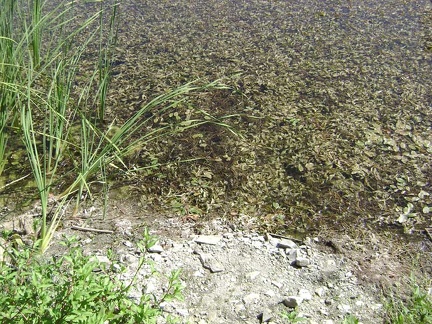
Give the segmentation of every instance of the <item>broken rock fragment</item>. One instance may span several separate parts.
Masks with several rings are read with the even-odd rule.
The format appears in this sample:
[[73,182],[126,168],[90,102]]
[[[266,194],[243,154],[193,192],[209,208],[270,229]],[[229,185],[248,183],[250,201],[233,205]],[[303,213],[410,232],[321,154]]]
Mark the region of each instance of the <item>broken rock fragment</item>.
[[198,255],[203,267],[209,270],[213,273],[221,272],[225,270],[222,264],[218,261],[211,255],[207,253],[199,252],[195,251],[194,253]]

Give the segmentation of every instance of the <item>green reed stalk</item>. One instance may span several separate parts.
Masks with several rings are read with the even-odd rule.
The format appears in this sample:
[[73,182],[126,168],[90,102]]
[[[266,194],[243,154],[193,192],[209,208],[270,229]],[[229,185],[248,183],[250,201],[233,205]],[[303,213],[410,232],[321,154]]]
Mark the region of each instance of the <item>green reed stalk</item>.
[[9,137],[9,133],[7,129],[11,114],[10,103],[14,101],[13,95],[11,98],[10,92],[6,91],[6,85],[14,80],[16,76],[16,67],[14,64],[14,40],[12,39],[13,31],[13,26],[15,7],[15,0],[1,0],[0,3],[0,27],[0,177],[6,164],[7,143]]
[[115,48],[117,41],[117,23],[116,25],[119,2],[113,5],[109,23],[107,41],[103,43],[105,29],[103,28],[104,24],[103,13],[104,15],[103,6],[103,2],[101,2],[100,21],[100,32],[99,55],[98,69],[99,73],[99,82],[98,95],[99,101],[98,118],[100,121],[104,121],[106,106],[106,101],[108,90],[108,86],[110,82],[111,75],[112,55],[112,49]]
[[30,94],[31,88],[29,86],[27,96],[27,104],[22,105],[21,116],[21,123],[24,143],[26,147],[30,164],[39,194],[41,206],[41,215],[42,223],[40,233],[41,238],[44,239],[47,235],[47,226],[48,202],[50,186],[47,180],[46,165],[43,160],[41,161],[35,134],[32,108],[31,93]]
[[42,8],[42,0],[33,0],[32,13],[32,20],[31,29],[32,27],[31,36],[31,40],[33,64],[36,67],[38,67],[40,63],[40,58],[42,30],[42,18],[41,14]]

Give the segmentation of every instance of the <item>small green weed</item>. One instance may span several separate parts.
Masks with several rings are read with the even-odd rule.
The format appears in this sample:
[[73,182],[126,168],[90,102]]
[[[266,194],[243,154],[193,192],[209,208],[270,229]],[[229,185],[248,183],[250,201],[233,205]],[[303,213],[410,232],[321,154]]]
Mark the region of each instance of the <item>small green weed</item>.
[[284,311],[281,313],[281,317],[286,320],[287,320],[287,323],[294,323],[301,322],[306,320],[306,318],[300,317],[298,316],[299,314],[297,310],[293,310],[291,311]]
[[419,285],[413,277],[411,280],[411,295],[405,300],[398,295],[392,294],[387,305],[387,310],[388,322],[397,324],[432,323],[432,300],[430,295],[423,289]]
[[359,323],[359,319],[356,317],[352,315],[349,315],[345,317],[342,323],[343,324],[357,324]]
[[[0,262],[0,317],[3,323],[114,323],[156,323],[156,319],[162,312],[159,306],[161,302],[172,299],[181,298],[181,285],[179,277],[180,271],[174,271],[168,279],[168,284],[162,297],[158,300],[148,295],[143,295],[138,302],[132,301],[129,297],[130,290],[136,278],[136,274],[131,283],[125,283],[118,280],[118,275],[107,266],[96,261],[89,256],[84,256],[82,250],[76,243],[77,239],[70,239],[63,242],[67,249],[67,253],[60,257],[44,258],[35,249],[25,248],[21,250],[3,247],[11,257],[11,264]],[[138,246],[146,247],[151,239],[146,231],[144,241]],[[136,273],[140,270],[146,259],[142,256]],[[108,254],[111,259],[113,254]]]

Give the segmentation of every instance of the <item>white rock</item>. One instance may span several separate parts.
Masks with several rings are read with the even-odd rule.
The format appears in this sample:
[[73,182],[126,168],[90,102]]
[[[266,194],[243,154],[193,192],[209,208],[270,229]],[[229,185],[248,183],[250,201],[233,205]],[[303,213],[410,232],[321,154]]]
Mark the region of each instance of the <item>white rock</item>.
[[283,283],[275,281],[273,281],[270,283],[280,289],[283,287]]
[[225,239],[230,240],[234,238],[234,234],[230,232],[226,232],[228,233],[224,233],[223,236]]
[[277,294],[275,292],[271,290],[268,290],[264,292],[264,295],[269,297],[273,297]]
[[128,247],[131,248],[133,247],[133,243],[129,241],[124,241],[123,244]]
[[144,288],[144,293],[148,294],[155,293],[153,292],[157,291],[158,287],[154,284],[152,282],[148,282]]
[[221,272],[225,270],[222,264],[209,254],[196,252],[199,256],[199,258],[204,268],[205,268],[209,270],[213,273]]
[[155,261],[156,262],[161,262],[163,258],[162,257],[159,253],[152,253],[154,254],[150,254],[149,257],[151,259]]
[[162,246],[158,244],[156,244],[154,245],[148,249],[148,252],[153,253],[160,253],[164,252],[164,250]]
[[263,244],[261,241],[252,241],[252,246],[258,249],[262,248]]
[[383,306],[383,304],[377,303],[378,304],[374,304],[370,305],[371,309],[376,310],[378,310],[382,308]]
[[322,297],[324,295],[325,291],[324,287],[320,287],[315,290],[315,294],[320,297]]
[[185,317],[189,316],[189,311],[186,309],[181,309],[177,308],[176,310],[177,314],[179,314],[181,316]]
[[[244,304],[242,303],[235,305],[234,309],[235,311],[235,312],[239,313],[244,311],[246,308]],[[210,321],[209,322],[210,324]]]
[[121,272],[122,270],[122,268],[119,264],[115,263],[112,265],[114,271],[117,272]]
[[195,270],[197,271],[194,271],[192,275],[195,277],[204,277],[204,274],[199,270]]
[[308,290],[304,289],[300,289],[298,294],[300,298],[301,297],[304,300],[310,300],[312,299],[312,295]]
[[270,322],[273,316],[271,311],[268,309],[266,309],[262,312],[261,317],[261,323],[263,323]]
[[295,262],[297,258],[298,254],[298,250],[296,249],[286,249],[285,252],[287,257],[290,262]]
[[260,271],[252,271],[254,272],[250,272],[246,274],[246,278],[250,280],[253,280],[257,278],[257,277],[260,273]]
[[349,313],[351,309],[351,306],[346,304],[341,304],[336,307],[342,312],[345,313]]
[[295,265],[299,267],[307,267],[310,263],[309,259],[301,257],[298,257],[295,261]]
[[268,239],[268,241],[270,244],[271,245],[275,247],[277,247],[277,246],[279,242],[279,240],[275,238],[271,237]]
[[111,263],[110,259],[106,256],[100,255],[96,256],[94,256],[90,258],[90,261],[96,261],[102,264],[109,264]]
[[278,244],[277,242],[277,247],[279,248],[286,249],[288,248],[293,249],[298,248],[297,244],[291,240],[285,239],[281,239],[283,240],[279,240]]
[[178,252],[183,250],[184,246],[184,244],[174,243],[173,242],[172,248],[170,250],[173,252]]
[[194,241],[200,244],[217,245],[215,244],[219,243],[222,238],[222,236],[218,235],[199,235]]
[[256,293],[253,293],[246,295],[243,299],[244,304],[253,304],[257,302],[260,296]]

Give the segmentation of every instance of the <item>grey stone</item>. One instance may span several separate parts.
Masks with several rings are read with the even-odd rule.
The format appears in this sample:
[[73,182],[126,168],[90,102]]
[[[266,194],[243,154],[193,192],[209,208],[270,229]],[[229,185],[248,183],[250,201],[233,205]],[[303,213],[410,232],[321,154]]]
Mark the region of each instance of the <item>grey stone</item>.
[[230,240],[234,238],[234,234],[230,232],[226,232],[228,233],[224,233],[223,236],[225,239]]
[[158,253],[153,253],[149,255],[149,258],[156,262],[162,262],[162,258],[163,259],[161,255]]
[[269,309],[265,309],[260,316],[260,319],[261,323],[265,323],[270,322],[273,316],[271,311]]
[[302,302],[303,300],[301,297],[297,296],[289,296],[283,300],[282,303],[287,307],[291,308],[295,308],[299,306]]
[[276,294],[273,290],[268,290],[264,292],[264,295],[269,297],[273,297],[277,295]]
[[122,220],[117,220],[114,224],[114,228],[115,232],[120,233],[118,234],[130,236],[132,235],[132,225],[131,221],[124,219],[120,219]]
[[277,247],[279,242],[279,240],[273,237],[269,236],[268,241],[270,244],[271,245],[275,247]]
[[265,242],[265,240],[263,236],[254,236],[250,239],[252,239],[252,241],[256,241]]
[[129,264],[137,263],[138,262],[138,258],[134,255],[128,254],[124,254],[120,255],[120,262],[126,263]]
[[295,265],[299,267],[305,267],[309,265],[310,263],[309,259],[301,257],[298,257],[295,261]]

